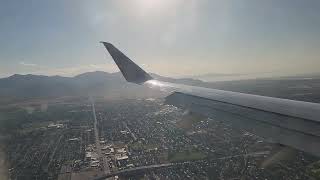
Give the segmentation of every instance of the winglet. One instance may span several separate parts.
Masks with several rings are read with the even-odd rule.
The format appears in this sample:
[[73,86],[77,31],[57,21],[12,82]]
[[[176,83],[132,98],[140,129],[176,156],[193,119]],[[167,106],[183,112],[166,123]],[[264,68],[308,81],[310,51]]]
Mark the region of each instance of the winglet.
[[110,43],[106,42],[102,42],[110,54],[120,70],[126,80],[133,83],[140,84],[144,83],[146,81],[153,79],[152,77],[141,68],[137,65],[124,54]]

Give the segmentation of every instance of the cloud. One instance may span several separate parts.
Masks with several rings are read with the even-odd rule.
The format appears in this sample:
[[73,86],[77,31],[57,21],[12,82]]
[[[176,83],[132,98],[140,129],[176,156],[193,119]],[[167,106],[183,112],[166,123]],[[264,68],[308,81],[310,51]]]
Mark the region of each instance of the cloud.
[[22,61],[18,63],[21,64],[19,65],[32,67],[39,66],[37,64],[29,63],[27,63]]

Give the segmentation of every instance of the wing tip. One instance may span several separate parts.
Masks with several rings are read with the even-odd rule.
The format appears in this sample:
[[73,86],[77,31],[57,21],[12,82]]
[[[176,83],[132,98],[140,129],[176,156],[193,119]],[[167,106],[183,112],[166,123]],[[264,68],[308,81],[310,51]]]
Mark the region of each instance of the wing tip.
[[98,42],[102,44],[106,47],[112,45],[111,43],[103,41]]
[[141,84],[145,82],[146,81],[153,79],[152,77],[136,64],[131,60],[124,54],[119,50],[112,44],[108,42],[102,41],[99,42],[102,43],[108,51],[117,65],[124,77],[128,82],[132,82],[134,83]]

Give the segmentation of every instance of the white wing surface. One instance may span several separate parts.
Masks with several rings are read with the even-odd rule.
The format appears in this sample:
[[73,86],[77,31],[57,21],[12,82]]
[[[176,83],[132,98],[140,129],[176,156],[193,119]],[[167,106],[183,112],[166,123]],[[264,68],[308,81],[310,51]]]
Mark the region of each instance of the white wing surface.
[[102,42],[112,57],[127,81],[160,90],[172,92],[173,93],[166,98],[166,102],[181,108],[185,108],[212,118],[218,121],[222,121],[231,123],[235,126],[246,130],[264,138],[268,141],[285,145],[313,154],[320,157],[320,104],[300,101],[299,101],[247,94],[220,90],[172,83],[155,80],[147,73],[111,44],[106,42]]

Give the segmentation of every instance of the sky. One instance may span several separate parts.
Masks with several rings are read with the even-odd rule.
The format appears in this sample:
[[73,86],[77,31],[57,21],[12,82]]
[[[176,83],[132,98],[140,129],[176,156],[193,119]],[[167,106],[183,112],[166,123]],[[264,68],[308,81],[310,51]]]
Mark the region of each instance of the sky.
[[167,76],[177,77],[212,73],[237,74],[281,73],[285,74],[318,73],[320,65],[320,0],[314,0],[184,0],[59,0],[0,0],[0,77],[5,77],[14,74],[35,74],[71,76],[90,71],[104,71],[113,72],[118,71],[110,56],[99,41],[107,41],[112,43],[147,71]]

